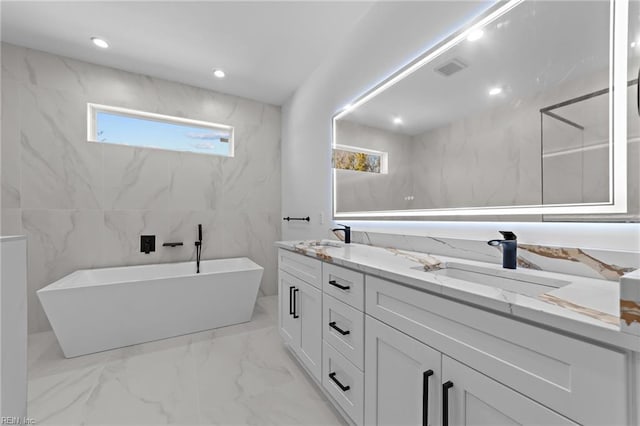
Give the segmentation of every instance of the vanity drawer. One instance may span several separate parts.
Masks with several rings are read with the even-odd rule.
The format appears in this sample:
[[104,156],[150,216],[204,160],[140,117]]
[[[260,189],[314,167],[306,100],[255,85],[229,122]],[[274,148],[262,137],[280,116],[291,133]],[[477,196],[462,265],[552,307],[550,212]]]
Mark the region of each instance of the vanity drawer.
[[456,302],[422,291],[367,275],[366,313],[444,353],[448,356],[473,368],[501,383],[582,424],[628,424],[626,354],[557,333],[480,309]]
[[325,389],[347,414],[356,425],[362,425],[364,416],[364,378],[363,373],[359,370],[333,347],[326,342],[323,342],[323,369],[322,384]]
[[322,273],[322,287],[324,292],[333,296],[337,299],[359,310],[364,311],[364,276],[362,273],[345,268],[330,264],[324,262]]
[[278,254],[278,262],[279,268],[300,279],[318,288],[322,289],[322,262],[316,259],[282,249],[279,249]]
[[357,367],[363,371],[364,359],[364,314],[352,307],[341,302],[329,295],[323,293],[323,339],[329,343]]

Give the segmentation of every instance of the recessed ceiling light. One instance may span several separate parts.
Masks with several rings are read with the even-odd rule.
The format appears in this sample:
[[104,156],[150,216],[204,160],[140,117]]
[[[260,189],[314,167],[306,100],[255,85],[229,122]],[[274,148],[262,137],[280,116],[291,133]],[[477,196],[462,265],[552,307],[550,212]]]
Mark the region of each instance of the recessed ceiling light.
[[402,124],[403,121],[401,117],[396,117],[393,119],[393,123],[396,124]]
[[484,34],[483,30],[477,30],[473,31],[468,35],[467,40],[473,42],[479,40]]
[[223,70],[219,69],[215,69],[214,72],[214,76],[218,78],[224,78],[226,74],[225,73]]
[[95,46],[105,49],[109,47],[109,45],[107,41],[98,37],[92,37],[91,40]]
[[489,95],[494,96],[499,94],[502,93],[502,88],[500,87],[494,87],[489,90]]

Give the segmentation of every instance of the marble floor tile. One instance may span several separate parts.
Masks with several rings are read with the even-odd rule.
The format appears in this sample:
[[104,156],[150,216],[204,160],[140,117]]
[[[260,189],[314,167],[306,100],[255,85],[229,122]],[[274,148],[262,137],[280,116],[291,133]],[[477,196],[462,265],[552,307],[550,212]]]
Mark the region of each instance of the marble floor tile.
[[30,335],[28,359],[29,377],[29,397],[28,414],[39,424],[80,425],[206,424],[229,425],[333,425],[345,424],[326,399],[283,346],[277,331],[277,296],[258,298],[252,321],[246,323],[65,360],[52,331]]

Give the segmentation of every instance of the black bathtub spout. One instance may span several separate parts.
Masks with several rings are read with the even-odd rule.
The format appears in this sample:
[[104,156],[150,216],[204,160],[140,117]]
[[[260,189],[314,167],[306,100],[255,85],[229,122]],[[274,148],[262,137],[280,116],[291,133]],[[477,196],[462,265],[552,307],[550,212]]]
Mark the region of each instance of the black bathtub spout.
[[198,241],[195,242],[196,250],[196,261],[197,269],[196,273],[200,274],[200,266],[202,247],[202,224],[198,224]]

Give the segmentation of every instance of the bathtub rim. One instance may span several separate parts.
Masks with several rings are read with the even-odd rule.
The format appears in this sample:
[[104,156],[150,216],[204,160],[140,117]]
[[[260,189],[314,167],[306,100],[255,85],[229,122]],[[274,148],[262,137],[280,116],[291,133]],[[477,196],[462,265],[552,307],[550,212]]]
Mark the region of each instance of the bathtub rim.
[[248,257],[245,256],[241,257],[222,258],[212,259],[202,259],[201,265],[206,262],[240,259],[247,259],[252,265],[246,268],[234,270],[205,272],[185,274],[179,274],[154,278],[118,280],[80,285],[68,287],[63,286],[52,288],[55,285],[75,275],[79,275],[83,272],[101,270],[126,269],[133,269],[163,265],[172,265],[193,264],[195,270],[196,261],[153,263],[137,265],[126,265],[92,268],[79,269],[56,280],[37,290],[36,293],[79,289],[84,288],[99,287],[107,285],[118,285],[179,278],[194,278],[222,274],[255,271],[260,271],[264,274],[264,267],[258,264]]

